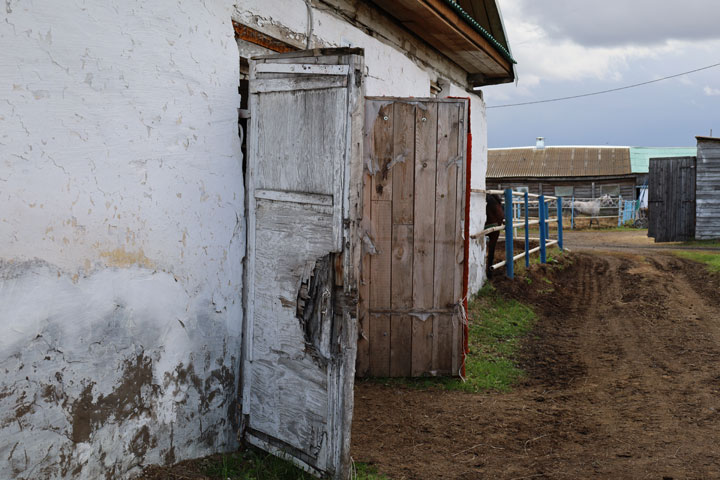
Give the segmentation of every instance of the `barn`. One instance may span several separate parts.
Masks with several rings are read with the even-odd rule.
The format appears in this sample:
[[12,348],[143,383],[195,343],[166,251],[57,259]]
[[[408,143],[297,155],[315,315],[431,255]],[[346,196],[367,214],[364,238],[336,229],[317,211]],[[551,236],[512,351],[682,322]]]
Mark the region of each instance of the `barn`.
[[643,206],[647,206],[647,192],[650,158],[664,158],[696,155],[697,149],[692,147],[564,146],[546,146],[544,138],[538,138],[535,147],[488,149],[488,185],[494,188],[527,188],[529,193],[580,198],[596,198],[606,194],[615,197],[621,196],[626,200],[639,200]]
[[512,188],[516,190],[526,190],[530,193],[587,199],[600,197],[606,194],[615,197],[621,196],[627,200],[634,200],[636,196],[637,175],[631,168],[630,147],[590,146],[546,146],[543,137],[538,137],[535,147],[503,148],[488,149],[487,188],[498,189]]
[[131,478],[147,464],[168,463],[236,448],[238,438],[287,458],[323,477],[347,477],[355,370],[378,375],[456,375],[463,365],[462,299],[484,281],[483,244],[469,240],[468,229],[480,230],[484,222],[484,198],[468,193],[485,187],[486,119],[481,87],[515,80],[515,67],[496,0],[400,0],[393,2],[350,0],[265,0],[197,2],[88,1],[81,5],[42,0],[30,3],[8,1],[0,24],[1,54],[0,194],[4,203],[0,218],[0,369],[0,478]]

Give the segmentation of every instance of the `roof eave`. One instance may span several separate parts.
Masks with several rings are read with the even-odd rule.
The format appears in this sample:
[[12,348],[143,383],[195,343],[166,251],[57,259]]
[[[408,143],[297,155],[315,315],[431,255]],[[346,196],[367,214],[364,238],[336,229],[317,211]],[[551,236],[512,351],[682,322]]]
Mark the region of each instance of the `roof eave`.
[[459,6],[446,0],[394,0],[390,2],[379,0],[371,0],[378,6],[390,14],[403,25],[430,45],[452,60],[468,73],[468,86],[473,87],[512,82],[515,78],[514,60],[509,52],[486,32],[482,33],[483,29],[479,24],[473,25]]

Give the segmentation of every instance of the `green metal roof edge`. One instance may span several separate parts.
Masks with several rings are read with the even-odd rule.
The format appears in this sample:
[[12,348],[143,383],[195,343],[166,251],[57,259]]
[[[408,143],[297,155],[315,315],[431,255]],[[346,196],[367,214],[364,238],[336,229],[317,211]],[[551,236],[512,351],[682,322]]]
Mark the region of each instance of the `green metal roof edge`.
[[697,156],[697,147],[630,147],[630,157],[632,173],[637,173],[644,174],[649,172],[649,158],[666,158],[690,156]]
[[487,40],[494,45],[497,49],[506,59],[514,64],[517,64],[517,62],[506,48],[498,41],[468,13],[457,3],[453,0],[445,0],[445,3],[451,7],[475,30],[479,33]]

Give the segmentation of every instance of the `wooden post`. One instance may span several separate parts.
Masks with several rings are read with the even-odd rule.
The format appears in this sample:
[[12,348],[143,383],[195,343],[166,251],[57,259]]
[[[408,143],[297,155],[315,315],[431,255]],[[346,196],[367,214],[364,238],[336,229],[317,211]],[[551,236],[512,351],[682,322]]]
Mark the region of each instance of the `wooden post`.
[[573,194],[571,202],[571,229],[574,229],[574,194]]
[[529,213],[528,196],[528,192],[525,192],[524,197],[525,219],[525,263],[527,269],[529,266]]
[[541,263],[546,263],[546,224],[545,222],[546,218],[545,214],[546,210],[545,200],[544,195],[540,195],[539,200],[538,198],[539,204],[538,206],[540,227],[539,231],[540,235],[540,255]]
[[562,197],[557,197],[557,204],[558,226],[558,246],[561,251],[563,251],[563,227],[562,204]]
[[512,190],[508,188],[505,191],[505,216],[506,220],[505,233],[505,245],[506,253],[505,257],[506,265],[506,274],[508,278],[513,279],[514,277],[514,265],[513,258],[514,254],[513,245],[513,199]]
[[619,196],[618,203],[618,226],[619,228],[622,224],[622,205],[623,203],[622,196]]

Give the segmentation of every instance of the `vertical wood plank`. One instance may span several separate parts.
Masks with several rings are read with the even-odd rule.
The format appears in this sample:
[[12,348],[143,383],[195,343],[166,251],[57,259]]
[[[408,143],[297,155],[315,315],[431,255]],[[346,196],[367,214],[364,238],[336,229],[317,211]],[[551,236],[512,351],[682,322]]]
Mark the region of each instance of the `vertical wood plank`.
[[393,224],[413,224],[414,179],[415,106],[407,103],[398,102],[393,105],[393,141],[392,180]]
[[[356,369],[356,376],[363,377],[368,375],[370,362],[370,324],[371,318],[369,314],[370,276],[370,260],[371,256],[365,241],[362,241],[361,250],[360,275],[358,286],[358,295],[359,299],[358,312],[359,333],[357,350]],[[371,231],[371,195],[372,179],[369,174],[363,175],[362,210],[362,216],[360,234],[363,237]]]
[[413,276],[413,303],[417,309],[431,309],[434,305],[433,287],[434,273],[435,243],[435,201],[436,193],[437,141],[437,117],[438,105],[434,103],[427,105],[427,110],[417,109],[416,114],[416,138],[415,181],[416,189],[414,209]]
[[392,170],[388,168],[391,164],[393,157],[393,103],[382,106],[378,111],[378,115],[373,125],[374,157],[373,163],[378,166],[379,170],[373,175],[372,192],[372,200],[383,200],[390,201],[392,198]]
[[[444,103],[438,106],[437,161],[435,207],[435,254],[434,277],[434,308],[452,308],[455,302],[454,293],[455,265],[455,248],[457,221],[456,214],[458,161],[458,110],[456,105]],[[433,333],[434,368],[439,372],[448,373],[452,368],[452,315],[438,315],[437,329]]]
[[435,357],[436,364],[434,370],[436,370],[438,375],[450,375],[452,372],[453,334],[453,327],[452,329],[453,318],[453,314],[441,314],[436,316],[438,320],[437,324],[437,328],[434,334],[434,338],[437,338],[437,353]]
[[390,305],[392,309],[410,309],[413,305],[412,285],[413,249],[413,232],[414,230],[412,225],[392,225],[392,235],[391,278],[392,280]]
[[[433,291],[434,272],[435,198],[437,155],[437,103],[430,103],[425,105],[427,109],[417,108],[415,114],[415,187],[414,210],[413,271],[412,283],[413,289],[413,307],[419,310],[432,308],[434,304]],[[412,375],[417,376],[432,371],[434,315],[412,317]]]
[[[370,257],[370,310],[389,310],[391,305],[392,209],[391,201],[371,201],[371,218],[372,228],[375,233],[375,247],[378,252]],[[390,318],[386,315],[370,315],[370,374],[374,376],[389,376],[390,327]]]
[[409,377],[412,373],[412,352],[411,348],[412,332],[412,318],[408,315],[391,315],[391,322],[390,366],[390,376],[395,377]]
[[[391,309],[412,309],[412,255],[413,225],[393,225],[392,246],[392,261],[391,276],[392,280],[391,297]],[[390,376],[407,376],[411,375],[412,325],[411,317],[407,315],[392,315],[391,322],[390,346],[391,350],[390,371]]]
[[[463,283],[465,246],[464,231],[465,218],[466,162],[467,116],[464,105],[460,102],[457,106],[457,120],[458,124],[457,135],[457,154],[461,159],[457,166],[456,191],[455,255],[454,276],[454,299],[459,308],[463,308],[461,301],[463,297]],[[452,319],[452,375],[458,375],[462,359],[462,342],[464,332],[460,315],[456,313]]]
[[425,315],[417,315],[412,317],[412,365],[411,376],[418,376],[425,375],[431,372],[433,364],[432,347],[433,343],[432,340],[434,315],[427,314]]
[[383,314],[374,314],[370,313],[370,347],[369,372],[371,376],[380,377],[388,377],[390,373],[390,316]]

